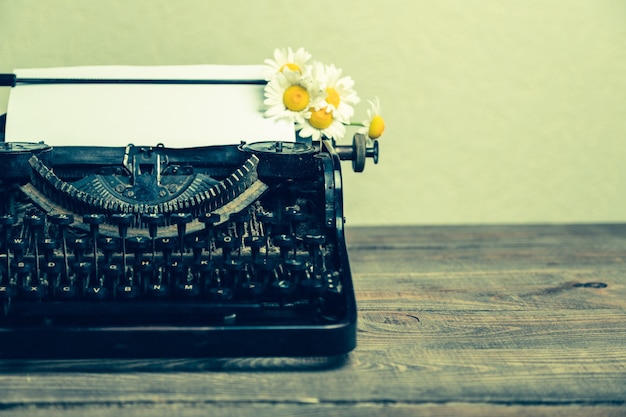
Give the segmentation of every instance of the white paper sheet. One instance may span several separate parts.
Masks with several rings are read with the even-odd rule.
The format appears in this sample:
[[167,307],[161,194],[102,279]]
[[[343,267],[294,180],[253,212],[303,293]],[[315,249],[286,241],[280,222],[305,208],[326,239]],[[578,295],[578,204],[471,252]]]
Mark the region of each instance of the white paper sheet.
[[[263,85],[233,84],[19,84],[11,90],[7,112],[6,141],[44,142],[49,145],[125,146],[131,144],[149,146],[162,143],[167,147],[179,148],[214,145],[235,144],[245,141],[249,143],[268,140],[295,141],[295,133],[293,123],[268,119],[263,116]],[[164,79],[254,80],[263,78],[262,66],[225,66],[204,65],[200,66],[163,66],[149,67],[115,66],[79,67],[15,70],[18,79],[31,78]]]

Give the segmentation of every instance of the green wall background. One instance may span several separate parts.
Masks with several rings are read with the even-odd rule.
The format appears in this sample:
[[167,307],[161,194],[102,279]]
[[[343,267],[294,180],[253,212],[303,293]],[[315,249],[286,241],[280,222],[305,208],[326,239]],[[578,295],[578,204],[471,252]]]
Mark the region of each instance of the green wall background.
[[[386,134],[381,140],[380,165],[367,164],[364,174],[351,174],[348,162],[344,167],[345,208],[348,226],[378,224],[532,223],[551,222],[612,222],[626,219],[626,0],[320,0],[305,2],[274,0],[101,0],[0,0],[0,72],[11,72],[15,68],[86,65],[258,64],[271,55],[274,47],[303,46],[319,61],[335,64],[354,79],[361,99],[379,97],[387,124]],[[0,88],[0,113],[5,113],[9,90]],[[365,117],[365,104],[357,109],[357,121]]]

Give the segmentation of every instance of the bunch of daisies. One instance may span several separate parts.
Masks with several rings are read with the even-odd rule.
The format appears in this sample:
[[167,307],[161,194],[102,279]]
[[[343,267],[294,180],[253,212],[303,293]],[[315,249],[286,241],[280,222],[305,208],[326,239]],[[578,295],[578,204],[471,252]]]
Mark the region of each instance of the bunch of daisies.
[[380,114],[380,100],[369,101],[370,107],[367,111],[368,119],[360,123],[351,123],[351,119],[354,115],[354,106],[361,101],[353,88],[354,82],[350,76],[342,76],[342,70],[332,65],[327,65],[311,60],[311,55],[302,48],[295,51],[288,47],[287,49],[275,49],[273,59],[265,59],[265,78],[268,82],[265,88],[266,117],[287,119],[295,123],[295,128],[304,139],[310,137],[314,140],[329,139],[339,140],[344,137],[347,125],[360,126],[359,133],[365,134],[371,139],[376,139],[382,135],[385,127],[384,121]]

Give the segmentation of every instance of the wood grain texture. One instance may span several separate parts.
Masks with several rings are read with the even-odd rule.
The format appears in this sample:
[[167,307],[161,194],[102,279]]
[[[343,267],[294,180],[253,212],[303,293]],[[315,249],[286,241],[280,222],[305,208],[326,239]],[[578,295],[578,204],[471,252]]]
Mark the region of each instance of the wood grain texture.
[[538,226],[468,226],[348,229],[347,236],[359,311],[358,347],[349,356],[336,358],[263,358],[152,360],[0,361],[0,412],[16,415],[190,415],[408,415],[519,415],[626,415],[626,226],[616,225]]
[[219,404],[187,403],[170,403],[95,405],[87,408],[80,406],[43,408],[31,407],[22,409],[6,410],[3,416],[13,416],[46,417],[50,415],[62,415],[66,417],[82,417],[86,415],[96,415],[100,417],[138,416],[219,417],[237,417],[270,415],[274,417],[325,417],[329,416],[340,417],[350,416],[369,417],[413,417],[417,416],[426,417],[507,417],[511,416],[524,417],[624,417],[624,409],[620,407],[600,406],[572,406],[500,405],[456,403],[448,404],[375,404],[369,403],[347,404],[318,404],[261,403]]

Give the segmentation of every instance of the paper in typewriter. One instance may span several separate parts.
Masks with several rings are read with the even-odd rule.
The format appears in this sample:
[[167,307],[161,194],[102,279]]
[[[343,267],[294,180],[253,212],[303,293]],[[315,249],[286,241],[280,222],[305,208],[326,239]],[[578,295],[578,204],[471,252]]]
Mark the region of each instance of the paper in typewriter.
[[[7,114],[6,141],[43,142],[49,145],[66,146],[125,146],[129,144],[150,146],[162,143],[167,147],[177,148],[233,144],[271,140],[295,141],[294,123],[269,119],[263,116],[263,85],[239,84],[85,84],[53,83],[37,84],[19,83],[10,93]],[[263,79],[261,66],[238,66],[200,65],[196,66],[156,66],[150,67],[116,66],[77,67],[15,70],[18,79],[27,78],[113,79],[250,80]]]

